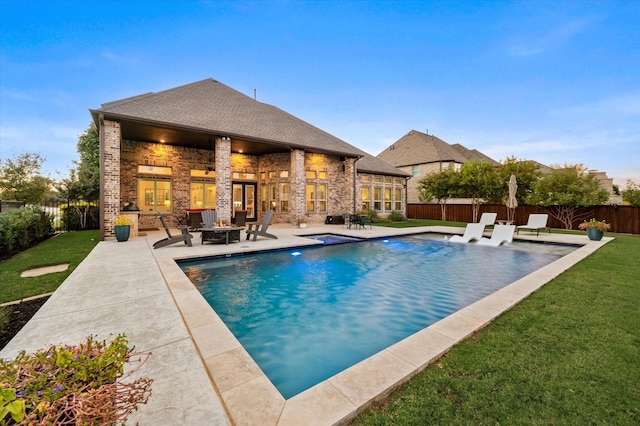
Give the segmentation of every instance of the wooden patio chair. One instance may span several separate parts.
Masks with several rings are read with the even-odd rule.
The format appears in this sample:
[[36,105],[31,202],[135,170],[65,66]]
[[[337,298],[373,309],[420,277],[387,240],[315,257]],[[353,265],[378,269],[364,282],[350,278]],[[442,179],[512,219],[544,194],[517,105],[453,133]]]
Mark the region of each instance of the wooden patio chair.
[[153,244],[154,248],[155,249],[180,242],[184,242],[187,246],[192,247],[192,243],[191,239],[194,237],[189,233],[187,226],[180,226],[179,229],[182,233],[178,235],[172,235],[162,215],[158,213],[158,216],[166,232],[168,237],[158,241]]
[[262,223],[249,223],[248,228],[246,231],[247,237],[246,239],[249,240],[251,235],[253,235],[253,241],[256,241],[257,236],[261,236],[269,238],[277,239],[277,236],[266,232],[268,228],[272,219],[274,213],[273,210],[269,210],[265,215],[264,219]]

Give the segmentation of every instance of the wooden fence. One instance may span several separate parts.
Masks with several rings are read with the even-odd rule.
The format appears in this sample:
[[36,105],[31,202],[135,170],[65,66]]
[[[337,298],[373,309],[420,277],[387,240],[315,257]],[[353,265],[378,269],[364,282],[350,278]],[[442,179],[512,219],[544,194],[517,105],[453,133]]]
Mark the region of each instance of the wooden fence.
[[[590,218],[594,217],[599,220],[604,220],[611,225],[611,232],[619,233],[640,234],[640,207],[609,205],[602,205],[580,208],[577,213],[581,217]],[[407,218],[412,219],[423,219],[442,220],[441,206],[437,204],[407,204]],[[472,222],[472,204],[446,204],[446,217],[447,221]],[[529,214],[544,213],[550,213],[543,207],[523,205],[517,207],[515,213],[515,223],[521,225],[527,223]],[[498,220],[507,220],[507,209],[505,205],[480,204],[479,214],[486,212],[496,212]],[[553,228],[564,229],[564,224],[550,215],[548,225]],[[573,224],[573,229],[577,229],[577,225],[582,219]]]

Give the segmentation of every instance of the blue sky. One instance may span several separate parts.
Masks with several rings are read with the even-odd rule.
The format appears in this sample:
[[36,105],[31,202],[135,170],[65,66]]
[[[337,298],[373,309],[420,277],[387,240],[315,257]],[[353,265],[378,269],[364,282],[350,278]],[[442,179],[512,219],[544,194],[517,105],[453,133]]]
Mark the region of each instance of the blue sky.
[[628,177],[640,184],[640,1],[203,1],[175,0],[123,1],[55,1],[3,0],[0,4],[0,157],[9,158],[24,152],[38,152],[47,159],[42,168],[56,178],[55,170],[65,175],[75,159],[77,138],[90,124],[89,108],[99,108],[102,103],[148,92],[159,91],[211,77],[247,95],[280,108],[374,155],[413,129],[478,150],[499,161],[511,156],[551,165],[584,163],[588,168],[605,171],[622,187]]

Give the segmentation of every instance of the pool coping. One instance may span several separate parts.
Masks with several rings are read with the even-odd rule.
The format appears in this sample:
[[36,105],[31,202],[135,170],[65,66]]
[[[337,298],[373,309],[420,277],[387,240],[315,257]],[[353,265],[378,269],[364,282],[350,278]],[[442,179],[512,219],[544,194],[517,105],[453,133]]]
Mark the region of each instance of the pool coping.
[[[516,236],[517,240],[543,241],[582,245],[571,253],[387,348],[299,394],[285,400],[278,391],[182,271],[175,260],[200,256],[170,256],[157,258],[158,265],[215,388],[232,422],[238,425],[297,425],[302,424],[333,425],[348,422],[371,403],[385,397],[399,385],[407,381],[451,349],[454,345],[487,325],[495,318],[512,307],[551,280],[613,239],[606,238],[599,242],[588,241],[584,236],[557,234],[534,236],[525,234]],[[377,227],[376,235],[366,235],[361,231],[350,232],[343,228],[339,234],[369,238],[429,232],[448,234],[461,232],[459,228],[441,227],[427,227],[398,229]],[[246,251],[261,251],[273,246],[267,239],[266,243],[242,248]],[[309,233],[309,228],[298,231],[300,235]],[[229,252],[244,252],[233,247]],[[296,246],[307,243],[295,240]]]

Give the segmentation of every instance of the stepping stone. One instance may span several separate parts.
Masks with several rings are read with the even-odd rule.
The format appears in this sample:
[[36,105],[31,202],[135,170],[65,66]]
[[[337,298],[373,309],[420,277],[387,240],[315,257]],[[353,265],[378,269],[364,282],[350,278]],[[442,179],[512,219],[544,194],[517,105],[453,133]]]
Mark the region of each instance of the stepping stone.
[[50,266],[35,268],[23,271],[21,274],[21,277],[34,277],[43,275],[51,273],[60,272],[64,271],[68,269],[69,265],[67,262],[66,264],[62,264]]

